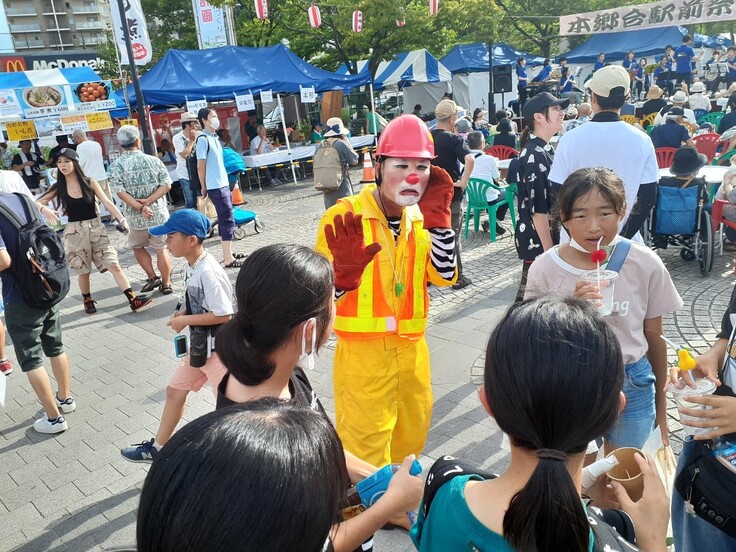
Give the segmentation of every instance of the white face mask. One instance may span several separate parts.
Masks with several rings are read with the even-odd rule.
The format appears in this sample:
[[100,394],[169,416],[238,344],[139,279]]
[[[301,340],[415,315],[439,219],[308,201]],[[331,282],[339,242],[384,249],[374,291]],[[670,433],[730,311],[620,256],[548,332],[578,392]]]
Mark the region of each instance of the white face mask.
[[215,130],[219,129],[220,125],[220,121],[219,118],[215,117],[214,116],[211,120],[210,118],[210,124]]
[[[578,243],[570,236],[570,240],[569,244],[572,248],[584,253],[591,253]],[[617,234],[611,241],[610,243],[604,247],[610,247],[614,246],[621,240],[621,236]]]
[[[301,347],[301,353],[296,363],[297,366],[303,369],[313,370],[315,365],[315,357],[317,333],[316,326],[316,318],[310,318],[304,325]],[[312,339],[312,349],[310,353],[306,353],[306,341],[307,327],[311,321],[313,322]]]

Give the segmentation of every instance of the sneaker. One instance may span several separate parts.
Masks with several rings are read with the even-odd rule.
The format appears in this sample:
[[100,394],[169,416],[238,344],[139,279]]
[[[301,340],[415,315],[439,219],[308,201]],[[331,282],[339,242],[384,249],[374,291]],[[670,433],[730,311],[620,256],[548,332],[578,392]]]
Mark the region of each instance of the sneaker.
[[59,398],[57,393],[55,397],[57,405],[63,413],[68,413],[73,412],[76,408],[76,404],[74,398],[70,396],[70,397],[62,401]]
[[145,295],[141,295],[133,298],[129,303],[130,308],[132,312],[137,312],[152,304],[152,299]]
[[127,460],[131,462],[142,463],[151,463],[159,452],[154,446],[154,438],[151,438],[150,441],[146,441],[139,444],[121,449],[121,455]]
[[0,373],[6,375],[6,376],[12,373],[13,369],[11,364],[9,360],[5,359],[5,360],[0,361]]
[[452,284],[452,289],[457,290],[463,289],[465,287],[471,284],[472,283],[470,279],[464,276],[460,276],[457,281],[453,286]]
[[43,417],[35,421],[33,425],[34,430],[40,433],[47,434],[55,434],[60,433],[68,429],[68,425],[63,416],[60,416],[54,420],[49,419],[44,415]]
[[95,306],[96,302],[90,298],[88,299],[84,299],[84,307],[85,313],[89,314],[93,314],[97,312],[97,310]]
[[500,224],[496,224],[496,232],[497,236],[500,236],[505,234],[507,230],[502,226]]

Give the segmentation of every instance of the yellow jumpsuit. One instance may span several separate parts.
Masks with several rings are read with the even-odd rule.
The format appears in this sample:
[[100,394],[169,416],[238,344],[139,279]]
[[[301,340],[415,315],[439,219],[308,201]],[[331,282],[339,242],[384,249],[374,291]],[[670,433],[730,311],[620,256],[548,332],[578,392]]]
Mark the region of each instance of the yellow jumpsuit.
[[430,258],[431,241],[428,231],[424,229],[422,216],[418,206],[405,207],[402,215],[400,236],[396,241],[383,213],[373,197],[374,185],[363,187],[359,195],[343,199],[325,213],[320,223],[316,249],[333,260],[324,235],[325,225],[333,223],[334,217],[349,211],[363,215],[363,226],[366,244],[379,243],[383,248],[365,269],[359,288],[346,293],[337,300],[335,330],[337,337],[333,378],[337,428],[345,448],[360,458],[376,466],[400,462],[409,454],[419,454],[424,446],[431,422],[432,400],[429,351],[424,335],[429,304],[427,281],[439,286],[449,286],[456,280],[456,273],[450,281],[442,278],[432,264]]

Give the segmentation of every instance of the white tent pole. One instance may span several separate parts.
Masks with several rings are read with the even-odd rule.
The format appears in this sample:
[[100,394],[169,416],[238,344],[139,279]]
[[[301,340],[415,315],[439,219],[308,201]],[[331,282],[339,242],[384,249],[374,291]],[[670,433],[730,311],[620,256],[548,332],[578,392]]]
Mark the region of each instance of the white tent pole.
[[375,107],[374,92],[372,82],[371,82],[369,86],[371,103],[371,111],[374,117],[373,122],[374,129],[375,131],[377,125],[375,116],[376,114]]
[[282,126],[284,133],[288,156],[294,183],[296,186],[297,182],[297,179],[292,158],[292,154],[286,125],[285,118],[284,110],[280,94],[277,94],[277,99],[280,111]]

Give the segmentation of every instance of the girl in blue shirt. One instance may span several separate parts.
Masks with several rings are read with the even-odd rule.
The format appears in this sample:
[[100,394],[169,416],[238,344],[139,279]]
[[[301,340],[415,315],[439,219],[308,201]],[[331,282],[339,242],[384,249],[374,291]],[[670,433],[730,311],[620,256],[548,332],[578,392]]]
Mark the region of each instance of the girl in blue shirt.
[[562,69],[561,78],[559,82],[559,90],[562,97],[570,99],[572,104],[579,105],[581,101],[580,93],[574,89],[574,84],[575,80],[571,73],[571,68],[567,66]]
[[635,51],[629,51],[626,58],[624,59],[622,64],[625,69],[631,73],[632,71],[636,70],[637,66],[637,62],[635,58]]
[[[423,500],[418,520],[410,535],[421,552],[473,550],[488,552],[586,552],[599,549],[596,534],[603,534],[603,527],[591,527],[580,492],[583,464],[588,442],[605,432],[614,422],[626,402],[621,392],[624,378],[622,353],[617,338],[592,304],[581,300],[545,298],[514,304],[499,322],[488,342],[483,385],[478,392],[484,407],[510,439],[511,453],[509,468],[498,477],[487,479],[477,475],[458,475],[440,487],[434,495],[428,513]],[[637,545],[647,552],[665,552],[668,520],[668,502],[653,459],[638,456],[637,461],[644,477],[644,491],[641,499],[634,504],[620,485],[612,485],[620,506],[630,516],[636,529]],[[620,548],[611,547],[606,550],[637,550],[635,546],[618,543]],[[450,472],[435,474],[439,481]]]
[[645,71],[647,63],[646,57],[639,60],[638,66],[633,74],[633,83],[634,87],[635,95],[634,99],[639,99],[642,97],[642,93],[646,92],[645,81],[646,76]]
[[527,96],[527,91],[528,79],[525,67],[526,66],[526,62],[525,58],[521,57],[517,60],[516,68],[516,72],[518,80],[518,93],[519,97],[520,107],[523,107],[526,102]]

